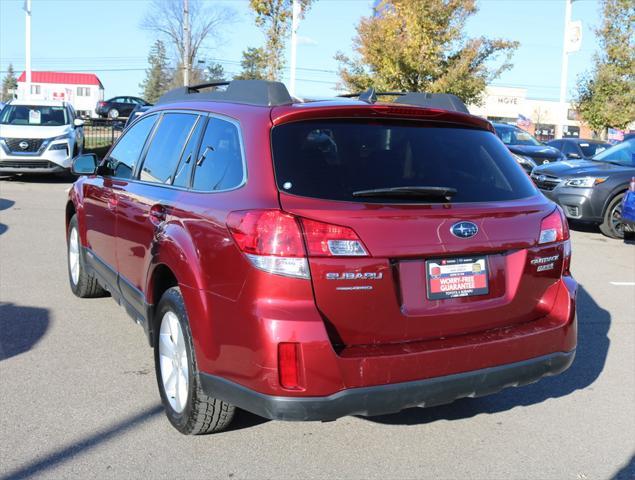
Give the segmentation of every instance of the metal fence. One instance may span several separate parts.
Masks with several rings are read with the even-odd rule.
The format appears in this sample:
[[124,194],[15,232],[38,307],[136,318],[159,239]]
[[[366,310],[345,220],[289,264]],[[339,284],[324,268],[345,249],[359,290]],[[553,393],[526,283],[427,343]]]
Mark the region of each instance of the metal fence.
[[85,137],[84,148],[87,150],[93,150],[106,148],[113,144],[116,139],[120,136],[124,126],[124,122],[120,120],[102,119],[86,119],[84,125],[84,133]]

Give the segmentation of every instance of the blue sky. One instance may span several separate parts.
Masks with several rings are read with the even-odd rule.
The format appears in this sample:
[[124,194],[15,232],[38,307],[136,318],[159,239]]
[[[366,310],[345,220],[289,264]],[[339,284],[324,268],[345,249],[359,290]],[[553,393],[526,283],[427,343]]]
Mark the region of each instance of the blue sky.
[[[139,93],[139,84],[144,77],[148,50],[155,39],[151,33],[141,29],[139,25],[149,6],[148,0],[32,0],[32,61],[34,70],[85,71],[96,73],[105,85],[106,97]],[[498,37],[518,41],[522,44],[513,57],[514,68],[493,83],[497,85],[525,87],[532,98],[554,99],[558,97],[563,33],[564,0],[476,0],[480,11],[468,22],[467,31],[470,36]],[[337,50],[349,54],[359,17],[371,14],[372,0],[316,0],[299,29],[299,34],[304,40],[298,50],[298,94],[303,95],[332,95],[337,81],[337,64],[333,58]],[[256,26],[247,0],[213,1],[213,3],[236,10],[236,22],[224,29],[220,41],[207,43],[201,55],[209,59],[219,61],[230,74],[238,71],[242,51],[249,46],[261,46],[265,38]],[[24,67],[24,22],[23,0],[0,0],[0,75],[3,76],[10,61],[20,73]],[[576,0],[573,6],[573,20],[582,20],[584,31],[581,51],[570,55],[569,70],[569,94],[574,87],[577,76],[591,67],[591,59],[598,46],[593,30],[600,18],[600,6],[598,0]]]

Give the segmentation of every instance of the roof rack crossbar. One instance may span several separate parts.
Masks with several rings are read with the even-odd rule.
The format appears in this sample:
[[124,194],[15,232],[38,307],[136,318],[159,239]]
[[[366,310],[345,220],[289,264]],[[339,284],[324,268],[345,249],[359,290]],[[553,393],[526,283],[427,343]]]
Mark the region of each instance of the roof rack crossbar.
[[[181,87],[169,91],[158,99],[157,104],[197,101],[212,101],[253,105],[260,106],[279,106],[292,104],[293,100],[284,84],[280,82],[261,80],[234,80],[203,83],[187,87]],[[206,88],[226,86],[225,90],[200,91]]]
[[380,96],[398,96],[394,103],[446,110],[469,114],[469,111],[462,100],[455,95],[451,94],[416,92],[376,92],[372,87],[362,93],[343,94],[337,96],[345,98],[356,98],[367,103],[375,103]]

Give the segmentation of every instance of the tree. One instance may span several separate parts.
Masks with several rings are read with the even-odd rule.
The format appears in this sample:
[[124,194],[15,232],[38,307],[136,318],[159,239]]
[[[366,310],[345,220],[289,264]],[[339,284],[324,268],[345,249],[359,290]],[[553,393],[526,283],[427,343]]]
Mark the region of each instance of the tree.
[[150,51],[148,58],[149,67],[146,71],[146,79],[139,85],[143,91],[142,95],[149,103],[155,103],[161,95],[167,91],[171,83],[172,77],[169,67],[169,64],[164,43],[160,40],[156,40]]
[[601,51],[594,56],[594,65],[592,71],[584,74],[578,79],[576,102],[576,107],[582,119],[593,129],[604,133],[608,127],[624,128],[635,119],[635,4],[630,0],[604,0],[602,5],[603,15],[602,25],[595,32],[599,39]]
[[266,79],[266,71],[267,63],[266,54],[263,48],[258,48],[250,47],[242,53],[241,66],[242,70],[240,74],[237,75],[233,78],[241,80],[254,79]]
[[[141,23],[141,27],[165,37],[170,43],[174,51],[174,62],[179,68],[174,76],[174,82],[179,86],[183,85],[183,76],[177,73],[185,68],[183,64],[186,40],[184,29],[184,0],[151,0],[147,14]],[[196,65],[195,61],[201,48],[206,40],[219,40],[222,27],[226,26],[235,20],[235,13],[233,9],[206,4],[201,0],[189,0],[190,35],[190,47],[189,64],[190,68]]]
[[204,69],[203,73],[205,78],[205,81],[210,82],[218,82],[226,80],[226,75],[224,69],[222,65],[218,63],[211,63]]
[[14,69],[11,63],[8,66],[7,71],[2,83],[2,89],[0,97],[0,100],[4,102],[9,100],[13,98],[13,93],[10,93],[9,90],[17,90],[17,80]]
[[[256,15],[256,24],[264,30],[267,40],[264,50],[265,56],[265,75],[267,79],[272,80],[278,79],[284,66],[284,51],[286,39],[290,29],[292,18],[292,10],[293,0],[250,0],[250,5]],[[300,2],[301,12],[302,17],[310,7],[312,0],[296,0]]]
[[[502,39],[476,38],[466,38],[463,30],[467,19],[477,11],[475,0],[382,0],[376,8],[373,16],[362,18],[357,28],[357,35],[354,40],[354,49],[358,54],[357,58],[352,59],[339,52],[335,57],[340,63],[339,73],[342,81],[340,88],[352,91],[360,91],[372,86],[381,90],[416,91],[451,93],[457,95],[466,103],[479,104],[482,100],[482,92],[489,83],[511,67],[510,58],[519,43]],[[495,60],[501,60],[496,68],[489,65]]]

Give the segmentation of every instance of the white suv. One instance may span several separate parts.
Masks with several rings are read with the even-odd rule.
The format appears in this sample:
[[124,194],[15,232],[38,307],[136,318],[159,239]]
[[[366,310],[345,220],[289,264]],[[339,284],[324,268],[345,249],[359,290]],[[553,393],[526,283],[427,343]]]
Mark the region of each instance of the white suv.
[[0,173],[63,173],[69,171],[72,158],[83,151],[84,140],[83,121],[76,118],[75,111],[71,105],[62,101],[12,100],[0,111]]

